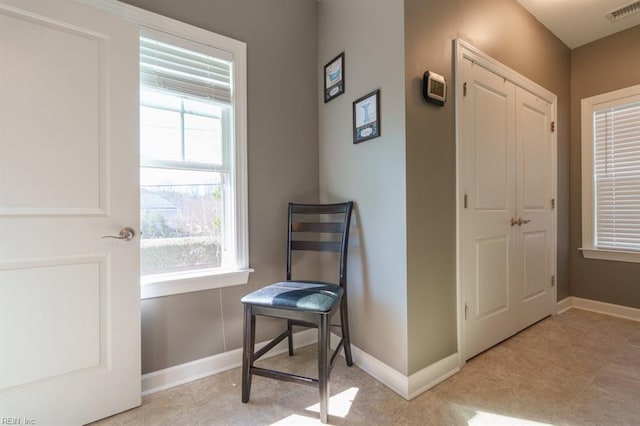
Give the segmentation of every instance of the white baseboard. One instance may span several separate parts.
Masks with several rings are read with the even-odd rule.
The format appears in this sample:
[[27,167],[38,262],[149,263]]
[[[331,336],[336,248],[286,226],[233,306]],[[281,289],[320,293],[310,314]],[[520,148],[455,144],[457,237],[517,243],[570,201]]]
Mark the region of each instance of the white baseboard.
[[[457,352],[419,371],[408,377],[352,344],[352,353],[354,362],[357,366],[404,398],[410,400],[445,380],[460,370]],[[232,369],[241,366],[242,360],[242,348],[226,352],[142,375],[142,395],[144,396]],[[317,331],[313,329],[308,329],[294,334],[294,344],[297,349],[317,342]],[[271,357],[287,351],[286,339],[270,351],[265,357]],[[339,336],[331,334],[331,345],[335,348],[339,341]],[[260,342],[256,347],[262,347],[269,342]],[[343,350],[340,355],[345,355]]]
[[561,314],[567,311],[573,307],[572,298],[573,297],[566,297],[566,298],[558,302],[557,303],[556,310],[555,314]]
[[444,358],[409,376],[408,391],[408,401],[416,397],[452,376],[460,371],[459,358],[459,354],[455,353],[445,358]]
[[[354,364],[380,382],[404,398],[408,400],[407,383],[407,377],[401,373],[369,354],[352,344],[351,345],[352,353]],[[335,347],[339,340],[338,336],[332,334],[332,347]],[[344,350],[340,353],[344,356]]]
[[576,297],[569,297],[558,303],[559,314],[560,312],[560,305],[562,302],[564,307],[563,312],[571,308],[575,308],[621,318],[640,322],[640,309],[618,305]]
[[[455,374],[460,370],[459,361],[459,355],[455,353],[435,363],[430,365],[408,377],[352,344],[352,352],[354,364],[405,399],[410,400],[421,394]],[[339,341],[339,336],[332,334],[331,339],[331,345],[334,349]],[[341,355],[344,355],[344,351],[341,351]]]
[[[237,349],[227,352],[200,359],[143,375],[142,378],[142,394],[143,396],[196,380],[241,366],[242,360],[242,349]],[[308,329],[300,332],[294,333],[294,344],[297,349],[317,342],[317,331],[314,329]],[[267,354],[263,357],[268,358],[288,351],[286,339],[275,347]],[[255,345],[259,349],[269,342],[262,342]]]

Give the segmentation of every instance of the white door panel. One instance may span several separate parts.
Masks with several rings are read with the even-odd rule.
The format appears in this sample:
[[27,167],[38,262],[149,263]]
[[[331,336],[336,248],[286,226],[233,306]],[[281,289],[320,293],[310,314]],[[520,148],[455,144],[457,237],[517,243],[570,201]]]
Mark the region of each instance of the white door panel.
[[527,232],[523,233],[522,244],[522,265],[523,263],[522,277],[523,293],[522,291],[523,302],[526,303],[534,298],[544,296],[548,286],[546,256],[546,233],[542,232]]
[[125,225],[139,230],[137,114],[138,110],[138,28],[130,23],[70,0],[0,0],[0,109],[0,236],[0,370],[0,413],[5,417],[32,419],[38,424],[82,424],[140,405],[140,345],[139,240],[123,241],[100,238],[105,235],[116,235]]
[[[104,259],[92,259],[82,263],[39,265],[33,264],[0,271],[0,283],[17,283],[21,285],[3,285],[0,289],[0,324],[21,324],[14,328],[2,328],[2,341],[19,350],[2,351],[2,366],[12,366],[4,371],[0,379],[0,389],[6,389],[89,368],[100,366],[100,313],[98,309],[100,298],[101,268],[104,264]],[[41,279],[44,273],[48,279]],[[71,275],[77,279],[71,280]]]
[[462,138],[465,147],[461,150],[462,177],[463,185],[467,200],[467,208],[463,210],[462,248],[463,252],[462,277],[466,295],[467,312],[465,353],[470,357],[513,334],[515,294],[511,291],[513,276],[512,268],[514,248],[513,231],[508,224],[515,211],[515,201],[512,195],[515,190],[515,171],[514,118],[515,86],[483,68],[465,60],[463,66],[468,88],[463,107]]
[[524,223],[518,227],[522,266],[521,275],[517,282],[521,285],[519,307],[518,329],[522,329],[551,314],[552,298],[550,282],[552,262],[552,230],[551,197],[552,190],[551,116],[549,103],[523,89],[518,89],[516,96],[516,105],[517,183],[517,207],[518,216]]
[[518,208],[523,212],[539,211],[543,212],[549,209],[550,184],[551,180],[550,171],[551,154],[550,149],[550,117],[549,104],[523,89],[519,89],[517,95],[517,136],[518,164]]
[[483,320],[500,314],[508,310],[511,304],[509,301],[509,264],[507,263],[509,252],[509,240],[503,237],[487,239],[476,239],[476,252],[477,256],[476,267],[476,273],[477,281],[475,285],[477,292],[475,298],[477,301],[477,313],[476,320]]
[[469,309],[467,323],[467,331],[466,350],[474,355],[486,349],[494,344],[503,340],[511,335],[515,319],[513,307],[512,293],[510,287],[512,273],[509,262],[511,247],[511,238],[505,236],[490,238],[476,238],[475,243],[476,247],[474,255],[476,256],[473,262],[474,273],[471,292],[469,296]]
[[[544,142],[548,132],[548,115],[543,111],[533,110],[528,104],[524,103],[519,105],[520,110],[518,123],[521,142],[522,162],[520,171],[521,181],[519,187],[521,191],[521,209],[528,211],[544,211],[548,203],[549,189],[549,177],[542,173],[545,169],[539,169],[546,165],[547,149]],[[519,101],[522,96],[518,96]]]
[[473,131],[475,143],[475,185],[474,208],[478,210],[486,210],[507,212],[510,208],[510,193],[511,175],[513,168],[512,159],[511,134],[512,128],[508,122],[512,118],[510,93],[511,87],[507,87],[508,91],[498,91],[480,84],[480,82],[474,82],[475,84],[472,90],[475,96],[476,114]]

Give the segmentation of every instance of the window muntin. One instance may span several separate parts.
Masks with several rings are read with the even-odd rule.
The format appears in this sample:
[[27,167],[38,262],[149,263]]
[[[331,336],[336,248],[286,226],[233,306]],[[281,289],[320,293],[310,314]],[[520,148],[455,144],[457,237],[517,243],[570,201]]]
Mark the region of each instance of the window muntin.
[[583,245],[581,249],[585,257],[592,258],[633,262],[640,262],[640,85],[582,99],[582,205]]

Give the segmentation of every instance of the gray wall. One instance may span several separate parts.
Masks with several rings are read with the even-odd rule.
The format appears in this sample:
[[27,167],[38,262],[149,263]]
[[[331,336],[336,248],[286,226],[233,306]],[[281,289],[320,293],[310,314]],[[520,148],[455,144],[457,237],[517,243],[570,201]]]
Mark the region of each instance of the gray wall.
[[[241,296],[268,283],[285,278],[286,204],[290,201],[316,201],[318,197],[318,112],[316,87],[317,67],[317,6],[315,0],[125,0],[131,4],[247,43],[248,61],[248,150],[250,265],[255,271],[250,277],[249,285],[142,300],[142,370],[146,373],[223,352],[223,325],[227,351],[241,347],[242,323]],[[258,324],[257,341],[264,340],[281,328],[280,324],[261,320]],[[317,274],[317,266],[310,265],[307,272]]]
[[[569,241],[569,98],[570,50],[514,0],[457,0],[439,1],[405,0],[405,44],[407,223],[409,374],[413,373],[456,351],[456,199],[455,131],[452,39],[459,38],[468,41],[482,51],[558,95],[558,300],[569,295],[568,245]],[[428,69],[444,75],[449,83],[448,103],[442,109],[425,103],[421,97],[421,76]]]
[[[320,194],[322,201],[353,200],[357,203],[349,262],[349,307],[353,343],[359,348],[400,372],[407,374],[406,249],[406,232],[404,102],[404,20],[402,0],[320,0],[318,4],[319,40],[319,68],[341,52],[345,51],[346,93],[325,104],[319,99]],[[376,89],[381,89],[381,137],[354,145],[352,133],[352,101]],[[318,94],[322,89],[322,74],[318,79]]]
[[640,264],[589,259],[585,259],[578,250],[581,246],[582,227],[581,183],[581,99],[634,85],[640,84],[640,25],[586,45],[572,51],[571,82],[571,274],[571,295],[640,309]]

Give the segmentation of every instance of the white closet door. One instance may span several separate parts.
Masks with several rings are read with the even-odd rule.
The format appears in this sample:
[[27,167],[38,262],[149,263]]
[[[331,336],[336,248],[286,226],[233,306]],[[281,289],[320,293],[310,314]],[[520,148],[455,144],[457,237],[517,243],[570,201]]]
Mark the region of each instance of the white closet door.
[[517,202],[516,211],[522,224],[518,226],[517,252],[519,257],[519,275],[516,281],[520,287],[517,292],[520,298],[518,302],[518,331],[551,314],[552,297],[550,283],[552,263],[551,255],[553,251],[551,200],[552,182],[552,162],[550,104],[544,100],[519,87],[516,94],[516,102]]
[[82,425],[140,404],[140,323],[139,240],[101,239],[105,235],[117,235],[123,227],[139,228],[137,115],[138,111],[138,26],[70,0],[0,0],[0,191],[0,415],[5,419],[20,419],[21,424]]
[[460,274],[465,305],[464,344],[464,355],[467,360],[552,313],[551,275],[553,246],[551,202],[552,184],[552,154],[550,120],[550,104],[502,77],[465,58],[461,70],[465,88],[460,107],[460,174],[464,205],[461,211],[460,230],[461,256]]
[[515,229],[509,225],[516,209],[514,196],[516,183],[515,160],[515,87],[512,83],[465,59],[463,65],[464,80],[466,84],[466,95],[463,99],[461,131],[462,148],[460,164],[466,207],[462,212],[462,266],[461,270],[466,302],[466,341],[465,352],[467,359],[512,335],[517,318],[514,306],[517,300],[513,283],[515,276]]

